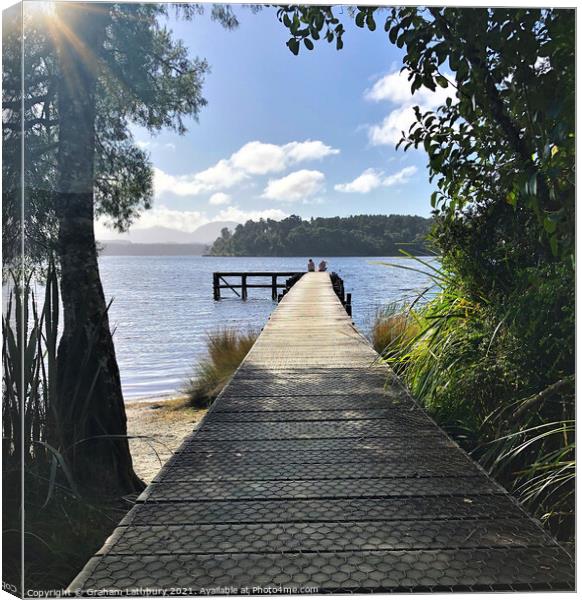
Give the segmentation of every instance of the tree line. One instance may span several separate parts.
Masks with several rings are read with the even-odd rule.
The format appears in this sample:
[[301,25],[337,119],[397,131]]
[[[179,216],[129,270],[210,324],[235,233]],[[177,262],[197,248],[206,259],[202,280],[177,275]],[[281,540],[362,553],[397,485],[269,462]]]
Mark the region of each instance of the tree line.
[[209,252],[212,256],[304,256],[308,255],[327,256],[391,256],[399,254],[402,249],[418,255],[425,255],[430,253],[427,242],[427,236],[432,223],[431,219],[418,216],[402,215],[358,215],[346,217],[312,218],[308,220],[294,215],[279,221],[270,219],[255,221],[251,220],[242,225],[238,225],[232,234],[227,228],[222,230],[221,236],[215,241]]

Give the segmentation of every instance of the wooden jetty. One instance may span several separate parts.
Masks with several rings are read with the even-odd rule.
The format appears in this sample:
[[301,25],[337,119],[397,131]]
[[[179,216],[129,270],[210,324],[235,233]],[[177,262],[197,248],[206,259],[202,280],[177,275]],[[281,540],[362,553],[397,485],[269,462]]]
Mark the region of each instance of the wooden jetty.
[[101,590],[124,594],[165,593],[198,594],[352,592],[490,591],[495,590],[570,590],[575,585],[572,559],[515,501],[438,428],[410,397],[351,322],[326,273],[308,273],[291,288],[272,315],[252,350],[200,425],[158,475],[98,553],[89,562],[68,589],[81,594]]

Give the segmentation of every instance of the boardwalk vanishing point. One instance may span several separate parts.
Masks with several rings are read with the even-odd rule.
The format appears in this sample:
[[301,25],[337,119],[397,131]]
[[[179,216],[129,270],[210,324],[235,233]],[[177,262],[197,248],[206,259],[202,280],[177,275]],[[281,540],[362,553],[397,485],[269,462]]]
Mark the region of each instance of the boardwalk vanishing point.
[[250,353],[196,431],[187,438],[104,545],[68,588],[72,592],[86,594],[101,590],[133,595],[172,593],[189,595],[215,593],[403,592],[574,589],[574,571],[571,557],[453,442],[435,424],[408,395],[352,323],[334,292],[327,273],[308,273],[293,286],[272,315]]

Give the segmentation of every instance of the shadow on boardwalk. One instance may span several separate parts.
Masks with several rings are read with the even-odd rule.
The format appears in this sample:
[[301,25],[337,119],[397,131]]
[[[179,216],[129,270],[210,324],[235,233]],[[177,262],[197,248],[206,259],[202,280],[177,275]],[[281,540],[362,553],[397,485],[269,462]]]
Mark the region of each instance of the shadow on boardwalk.
[[328,274],[306,274],[278,306],[251,352],[201,424],[140,497],[138,503],[71,586],[71,590],[107,589],[129,594],[179,587],[194,595],[216,587],[229,588],[230,593],[264,593],[269,586],[283,592],[408,591],[572,589],[574,568],[568,555],[513,500],[452,442],[393,380],[387,367],[375,363],[377,355],[354,327],[331,288]]

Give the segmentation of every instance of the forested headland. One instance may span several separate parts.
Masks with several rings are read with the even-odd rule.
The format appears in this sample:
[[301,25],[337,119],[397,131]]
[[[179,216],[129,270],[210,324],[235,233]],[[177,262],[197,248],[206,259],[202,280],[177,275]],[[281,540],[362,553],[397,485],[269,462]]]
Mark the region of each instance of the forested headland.
[[294,215],[280,221],[270,220],[248,221],[243,225],[238,225],[232,234],[226,227],[210,249],[210,254],[216,256],[304,256],[308,254],[323,256],[388,256],[399,255],[402,248],[416,255],[426,255],[430,253],[426,239],[432,223],[432,219],[407,215],[361,215],[345,217],[317,218],[305,220],[298,216]]

